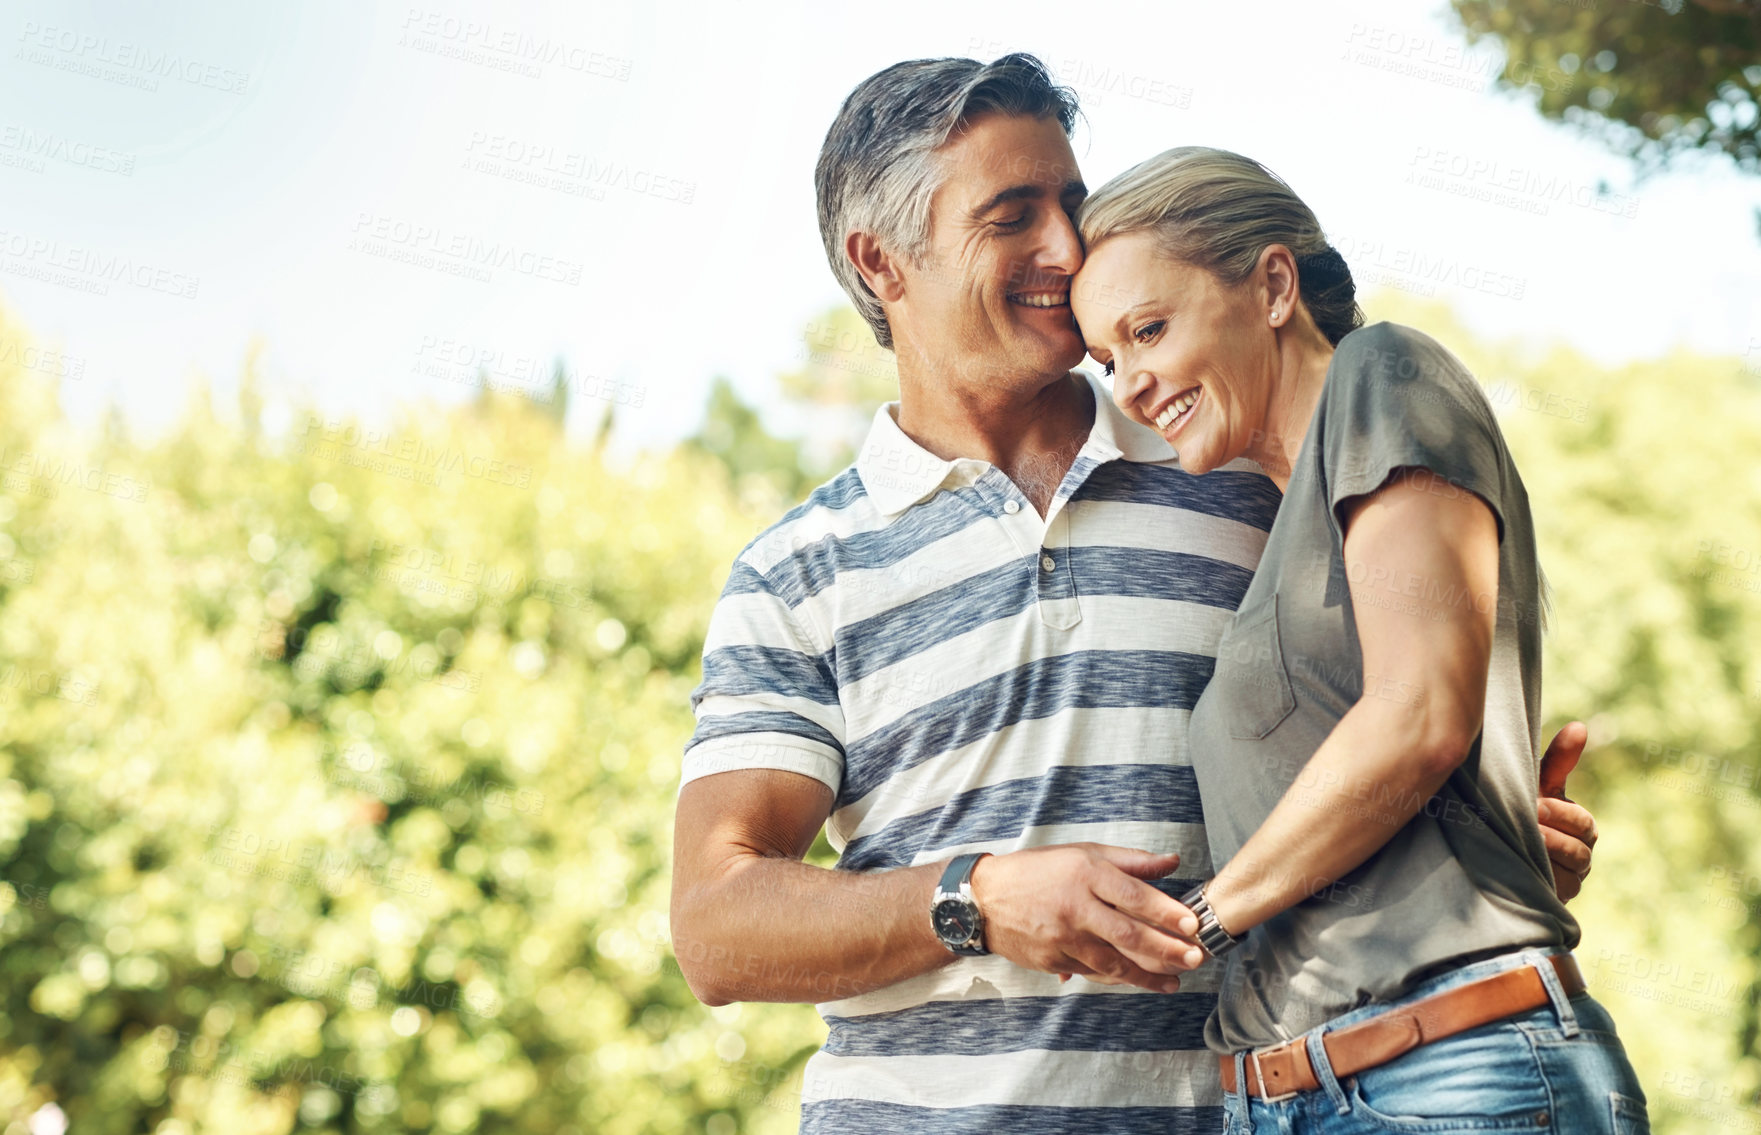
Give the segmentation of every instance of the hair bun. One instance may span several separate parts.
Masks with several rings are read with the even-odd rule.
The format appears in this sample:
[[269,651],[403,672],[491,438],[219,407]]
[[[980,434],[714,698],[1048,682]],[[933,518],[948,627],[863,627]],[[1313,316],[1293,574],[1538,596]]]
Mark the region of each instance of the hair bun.
[[1295,260],[1300,276],[1323,291],[1342,283],[1351,281],[1351,273],[1342,256],[1336,249],[1329,245],[1320,251],[1297,256]]

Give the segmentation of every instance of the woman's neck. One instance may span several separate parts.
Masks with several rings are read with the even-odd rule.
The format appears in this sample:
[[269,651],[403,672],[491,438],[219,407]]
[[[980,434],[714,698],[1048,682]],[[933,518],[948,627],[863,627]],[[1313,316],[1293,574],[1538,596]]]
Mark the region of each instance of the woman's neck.
[[1298,319],[1278,332],[1278,350],[1265,419],[1258,439],[1245,455],[1261,466],[1282,492],[1286,490],[1324,387],[1334,348],[1309,319]]

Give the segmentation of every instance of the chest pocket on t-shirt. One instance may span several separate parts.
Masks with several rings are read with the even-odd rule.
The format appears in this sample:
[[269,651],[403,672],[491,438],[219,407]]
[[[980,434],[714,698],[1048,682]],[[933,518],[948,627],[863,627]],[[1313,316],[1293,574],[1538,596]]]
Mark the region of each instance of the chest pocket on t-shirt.
[[1283,659],[1276,615],[1277,595],[1240,611],[1219,646],[1216,668],[1212,680],[1222,703],[1223,717],[1232,738],[1254,740],[1263,739],[1295,709],[1295,700]]

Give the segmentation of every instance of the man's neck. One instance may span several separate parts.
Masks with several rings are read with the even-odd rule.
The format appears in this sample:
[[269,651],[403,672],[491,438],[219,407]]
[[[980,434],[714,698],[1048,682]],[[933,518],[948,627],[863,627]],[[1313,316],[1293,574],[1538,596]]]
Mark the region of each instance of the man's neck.
[[1075,371],[1035,384],[959,385],[938,377],[913,374],[915,368],[900,366],[899,429],[941,459],[971,458],[986,461],[1005,472],[1044,517],[1058,486],[1087,439],[1098,410],[1088,381]]

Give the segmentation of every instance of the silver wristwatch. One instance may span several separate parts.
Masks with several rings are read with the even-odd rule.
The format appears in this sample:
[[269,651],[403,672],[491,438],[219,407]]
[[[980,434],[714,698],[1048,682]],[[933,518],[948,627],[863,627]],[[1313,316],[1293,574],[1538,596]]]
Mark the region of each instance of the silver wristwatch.
[[932,925],[938,938],[947,949],[960,956],[982,956],[989,952],[984,940],[984,921],[971,888],[970,882],[973,866],[988,853],[969,853],[952,859],[938,885],[931,902]]
[[1199,922],[1197,937],[1200,944],[1211,957],[1220,957],[1239,945],[1242,939],[1227,932],[1220,924],[1204,893],[1209,882],[1198,885],[1178,901],[1193,911]]

